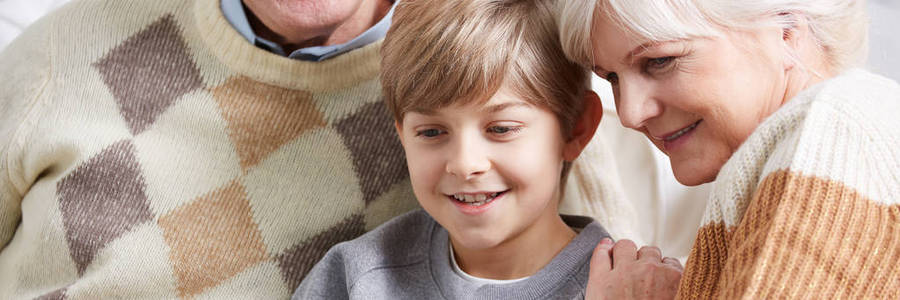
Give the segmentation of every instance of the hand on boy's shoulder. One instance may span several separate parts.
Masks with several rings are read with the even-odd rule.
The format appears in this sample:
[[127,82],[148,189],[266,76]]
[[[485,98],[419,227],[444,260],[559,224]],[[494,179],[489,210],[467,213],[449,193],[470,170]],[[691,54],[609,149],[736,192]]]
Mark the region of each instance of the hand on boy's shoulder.
[[614,243],[608,239],[604,239],[595,249],[590,264],[590,270],[585,299],[593,300],[604,299],[674,299],[676,294],[683,271],[683,267],[676,259],[668,257],[663,258],[659,248],[647,245],[639,250],[631,240],[621,240]]

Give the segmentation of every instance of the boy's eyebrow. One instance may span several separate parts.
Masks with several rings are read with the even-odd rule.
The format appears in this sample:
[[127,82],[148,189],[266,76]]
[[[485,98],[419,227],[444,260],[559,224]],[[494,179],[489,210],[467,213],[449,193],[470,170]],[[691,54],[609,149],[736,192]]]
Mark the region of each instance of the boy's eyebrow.
[[532,105],[531,104],[523,102],[508,102],[504,103],[488,106],[482,109],[488,113],[496,113],[512,107],[519,107],[517,106],[529,107]]
[[433,116],[437,114],[437,111],[430,109],[426,109],[417,108],[407,111],[410,112],[416,113],[424,115]]
[[[507,109],[512,107],[516,107],[520,106],[525,107],[529,107],[533,106],[529,103],[521,102],[507,102],[505,103],[498,104],[485,107],[481,110],[487,113],[496,113]],[[420,114],[430,116],[434,116],[438,114],[437,110],[429,109],[423,109],[419,108],[408,111]]]

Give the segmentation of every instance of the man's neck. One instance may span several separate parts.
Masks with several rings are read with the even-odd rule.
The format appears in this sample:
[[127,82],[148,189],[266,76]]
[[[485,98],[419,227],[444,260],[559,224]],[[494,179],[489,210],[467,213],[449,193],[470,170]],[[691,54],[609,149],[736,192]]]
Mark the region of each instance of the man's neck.
[[251,8],[245,5],[248,20],[255,34],[260,37],[278,44],[284,49],[285,53],[289,54],[298,49],[309,47],[334,45],[345,43],[360,35],[382,19],[388,12],[392,5],[393,0],[377,0],[373,1],[363,1],[355,13],[342,23],[316,28],[279,28],[275,26],[267,26],[265,21],[258,17]]

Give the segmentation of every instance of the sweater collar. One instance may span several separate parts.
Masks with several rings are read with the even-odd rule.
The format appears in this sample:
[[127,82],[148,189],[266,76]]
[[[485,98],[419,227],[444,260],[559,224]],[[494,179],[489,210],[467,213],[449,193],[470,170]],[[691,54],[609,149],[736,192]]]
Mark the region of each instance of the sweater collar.
[[550,294],[561,289],[570,284],[578,284],[579,293],[583,293],[583,287],[586,282],[589,269],[589,263],[593,250],[602,238],[609,236],[603,228],[591,219],[586,217],[562,215],[563,219],[570,227],[583,228],[579,234],[556,256],[545,266],[535,274],[523,280],[508,284],[492,285],[483,285],[467,280],[452,271],[449,248],[449,236],[447,231],[435,222],[431,237],[429,268],[441,294],[448,299],[513,299],[552,298]]
[[343,89],[377,78],[380,67],[380,59],[379,50],[382,43],[381,39],[362,47],[321,62],[301,61],[277,55],[250,44],[226,19],[220,7],[219,0],[199,0],[194,2],[194,20],[200,37],[213,55],[235,72],[257,81],[285,88],[306,90],[314,92],[329,91]]
[[279,55],[301,60],[310,61],[321,61],[326,60],[377,41],[383,38],[388,30],[390,25],[392,15],[397,2],[396,1],[386,15],[378,22],[360,35],[345,43],[334,45],[309,47],[298,49],[289,54],[285,52],[281,45],[258,36],[251,27],[248,17],[241,0],[221,0],[221,9],[226,20],[250,43]]

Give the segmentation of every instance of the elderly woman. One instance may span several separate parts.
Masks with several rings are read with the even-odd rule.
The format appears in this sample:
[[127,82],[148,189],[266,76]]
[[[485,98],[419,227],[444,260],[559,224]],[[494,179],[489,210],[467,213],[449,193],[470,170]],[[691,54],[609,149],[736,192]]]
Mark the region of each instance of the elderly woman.
[[[703,220],[677,292],[681,298],[764,298],[818,295],[829,297],[869,298],[874,297],[900,298],[900,148],[900,86],[890,80],[852,67],[860,64],[867,49],[867,21],[862,0],[786,0],[746,1],[698,0],[672,1],[644,0],[569,0],[562,7],[561,32],[567,54],[613,84],[617,112],[623,125],[642,133],[670,157],[676,178],[686,186],[714,182]],[[610,257],[597,257],[592,264],[592,278],[606,280],[594,286],[626,290],[642,283],[633,276],[613,276],[608,274],[633,274],[662,265],[658,251],[616,245]],[[665,289],[673,275],[643,286],[645,290]]]

